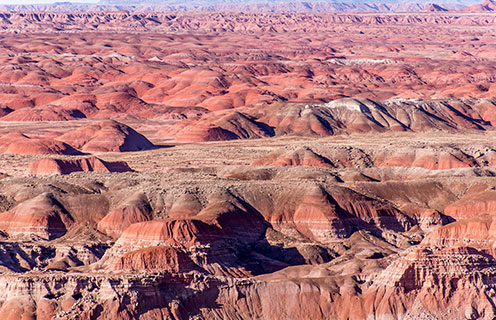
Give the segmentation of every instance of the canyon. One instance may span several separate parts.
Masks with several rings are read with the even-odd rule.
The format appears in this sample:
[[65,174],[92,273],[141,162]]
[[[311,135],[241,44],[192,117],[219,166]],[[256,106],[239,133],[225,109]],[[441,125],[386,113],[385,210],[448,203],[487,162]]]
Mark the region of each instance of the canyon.
[[495,248],[496,182],[496,15],[490,12],[446,12],[433,5],[423,12],[395,13],[163,12],[0,12],[0,307],[0,319],[494,319],[496,315],[496,253]]

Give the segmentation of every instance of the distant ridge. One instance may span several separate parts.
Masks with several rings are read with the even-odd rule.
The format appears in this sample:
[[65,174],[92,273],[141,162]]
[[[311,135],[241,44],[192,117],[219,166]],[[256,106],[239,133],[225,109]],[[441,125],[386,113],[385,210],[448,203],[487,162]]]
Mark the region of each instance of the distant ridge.
[[436,4],[432,4],[427,7],[421,10],[421,12],[446,12],[449,10]]
[[193,1],[186,3],[178,1],[166,1],[150,0],[146,1],[128,0],[102,0],[97,4],[91,4],[64,2],[59,2],[52,4],[8,5],[0,5],[0,11],[7,12],[93,12],[115,11],[148,12],[220,11],[263,12],[290,12],[313,13],[336,12],[417,12],[421,11],[430,12],[442,12],[448,10],[466,10],[470,4],[475,8],[469,11],[492,11],[493,3],[474,5],[475,0],[464,0],[449,2],[440,2],[435,5],[423,0],[411,1],[391,1],[377,0],[363,1],[359,0],[343,1],[272,1],[262,2],[237,0],[227,1],[217,1],[201,0]]
[[496,11],[496,2],[491,0],[485,0],[484,2],[470,6],[463,11],[467,12],[492,12]]

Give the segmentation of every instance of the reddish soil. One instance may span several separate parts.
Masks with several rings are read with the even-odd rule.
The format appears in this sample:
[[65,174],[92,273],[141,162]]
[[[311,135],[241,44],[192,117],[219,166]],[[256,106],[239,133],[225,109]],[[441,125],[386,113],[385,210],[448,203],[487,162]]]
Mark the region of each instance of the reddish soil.
[[491,319],[495,318],[496,144],[496,56],[494,30],[496,16],[490,13],[452,13],[433,5],[424,13],[373,14],[189,13],[0,13],[0,240],[0,319]]

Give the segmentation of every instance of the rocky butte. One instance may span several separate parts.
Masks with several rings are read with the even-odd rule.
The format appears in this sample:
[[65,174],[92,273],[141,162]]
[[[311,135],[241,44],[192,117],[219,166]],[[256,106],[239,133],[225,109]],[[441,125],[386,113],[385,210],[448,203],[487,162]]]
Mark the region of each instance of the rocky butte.
[[251,2],[181,4],[104,1],[94,5],[0,6],[0,33],[0,319],[154,320],[159,319],[285,319],[426,319],[495,319],[496,315],[496,52],[494,3],[488,0],[480,4],[413,3],[367,4],[273,2],[261,6]]

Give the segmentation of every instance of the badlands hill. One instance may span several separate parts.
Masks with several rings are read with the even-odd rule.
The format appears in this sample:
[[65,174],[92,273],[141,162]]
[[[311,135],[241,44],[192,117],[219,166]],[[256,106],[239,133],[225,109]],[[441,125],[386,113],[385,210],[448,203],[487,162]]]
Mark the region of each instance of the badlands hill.
[[101,152],[120,152],[145,150],[154,148],[154,145],[145,137],[127,125],[112,120],[109,120],[82,127],[78,129],[67,132],[57,138],[57,140],[69,143],[82,151]]
[[[494,25],[494,16],[490,14],[485,16],[480,14],[474,15],[468,7],[466,12],[447,12],[435,15],[416,12],[382,13],[319,13],[315,14],[293,13],[253,12],[154,12],[105,11],[77,12],[72,13],[62,12],[0,12],[0,28],[4,30],[19,31],[19,27],[26,31],[66,31],[97,30],[156,31],[175,31],[179,30],[234,31],[256,32],[260,31],[295,32],[322,31],[335,28],[335,24],[348,24],[359,23],[377,25],[426,25],[430,24],[490,25]],[[492,4],[491,0],[487,0],[483,5],[475,5],[475,12],[492,11],[479,8]]]
[[[43,159],[0,156],[0,170],[9,174],[0,180],[2,204],[1,222],[3,255],[1,278],[5,283],[0,314],[33,317],[46,313],[49,317],[80,317],[84,319],[154,319],[158,313],[179,319],[201,316],[205,318],[277,318],[291,311],[291,316],[323,319],[329,316],[359,319],[376,316],[448,319],[462,319],[470,313],[486,318],[493,317],[490,278],[493,273],[492,234],[495,199],[496,150],[493,145],[494,131],[479,133],[472,131],[462,135],[440,132],[436,135],[407,132],[393,135],[369,134],[347,137],[265,139],[179,145],[163,150],[103,154],[109,164],[116,159],[129,163],[135,172],[110,173],[87,170],[63,175],[35,176],[16,173],[14,163],[26,169],[42,168]],[[69,165],[84,164],[79,156]],[[347,308],[349,301],[356,301],[357,308]],[[69,166],[68,160],[54,160],[61,165]],[[451,286],[453,278],[463,287]],[[447,290],[451,298],[441,298]],[[39,122],[37,129],[48,128]],[[96,158],[85,160],[96,164]]]
[[[137,131],[144,130],[148,139],[157,139],[158,143],[249,139],[288,135],[320,136],[366,132],[488,130],[495,126],[494,99],[496,88],[493,80],[496,76],[491,28],[496,22],[491,14],[454,13],[390,14],[331,14],[193,13],[104,13],[4,13],[0,24],[4,29],[0,70],[0,121],[11,127],[18,122],[33,123],[46,121],[71,122],[91,122],[112,119],[125,123],[135,123]],[[70,133],[61,132],[45,138],[65,143],[84,152],[111,151],[134,151],[152,148],[151,143],[139,134],[117,126],[91,126]],[[104,30],[119,31],[110,40]]]
[[479,4],[475,4],[466,8],[464,11],[469,12],[492,12],[496,11],[496,2],[492,0],[486,0]]
[[496,58],[494,30],[496,19],[493,13],[445,12],[433,4],[427,13],[359,13],[167,12],[5,12],[0,14],[0,310],[0,319],[138,319],[142,320],[169,319],[495,319],[496,294],[495,280],[496,152]]
[[421,10],[421,12],[445,12],[449,10],[439,5],[435,4],[430,4],[429,6]]

